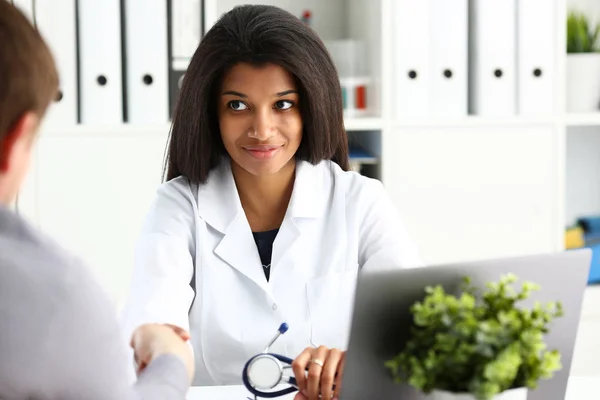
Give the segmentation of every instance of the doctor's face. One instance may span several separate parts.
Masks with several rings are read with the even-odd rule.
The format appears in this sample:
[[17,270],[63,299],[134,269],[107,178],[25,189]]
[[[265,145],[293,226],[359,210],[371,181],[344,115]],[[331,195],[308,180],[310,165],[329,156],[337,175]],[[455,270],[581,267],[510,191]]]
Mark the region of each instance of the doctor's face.
[[294,156],[300,145],[302,137],[302,120],[299,107],[299,98],[297,86],[292,75],[280,66],[269,64],[258,66],[242,63],[234,66],[225,74],[219,97],[219,123],[222,140],[227,151],[234,163],[252,175],[264,175],[275,174],[284,169],[293,168],[295,161]]

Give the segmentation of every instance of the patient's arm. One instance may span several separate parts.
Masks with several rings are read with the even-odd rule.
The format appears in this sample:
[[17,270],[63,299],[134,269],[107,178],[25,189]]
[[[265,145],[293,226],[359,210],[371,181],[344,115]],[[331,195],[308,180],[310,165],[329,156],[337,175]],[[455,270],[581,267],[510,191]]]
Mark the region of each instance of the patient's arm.
[[[34,364],[41,362],[48,368],[39,371],[53,376],[51,380],[45,380],[47,387],[41,389],[51,397],[67,400],[84,399],[94,400],[157,399],[184,399],[189,386],[191,378],[182,357],[164,351],[147,365],[135,383],[129,382],[127,372],[131,364],[126,345],[128,341],[122,336],[116,317],[116,313],[111,303],[83,266],[79,265],[69,269],[72,276],[66,278],[59,302],[60,306],[54,310],[53,315],[48,315],[48,329],[39,339],[45,342],[47,351],[41,358],[29,360]],[[182,345],[189,350],[186,344],[181,340]]]

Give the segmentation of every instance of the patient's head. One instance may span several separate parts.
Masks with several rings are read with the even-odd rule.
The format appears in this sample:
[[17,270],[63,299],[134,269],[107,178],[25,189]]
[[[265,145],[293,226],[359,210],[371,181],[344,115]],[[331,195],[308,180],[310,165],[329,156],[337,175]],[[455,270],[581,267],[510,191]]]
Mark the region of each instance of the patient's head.
[[[184,78],[173,120],[167,165],[167,180],[182,175],[194,182],[204,182],[210,172],[224,156],[230,157],[235,165],[253,175],[272,175],[299,159],[315,163],[329,158],[348,170],[347,136],[344,129],[341,90],[335,66],[322,41],[312,29],[295,16],[277,7],[258,5],[237,6],[222,16],[206,34],[193,57]],[[272,156],[248,148],[258,144],[282,147]]]
[[56,97],[58,88],[58,75],[52,55],[41,36],[24,15],[7,0],[0,0],[0,204],[9,204],[14,200],[29,166],[31,149],[34,142],[39,124],[52,100]]

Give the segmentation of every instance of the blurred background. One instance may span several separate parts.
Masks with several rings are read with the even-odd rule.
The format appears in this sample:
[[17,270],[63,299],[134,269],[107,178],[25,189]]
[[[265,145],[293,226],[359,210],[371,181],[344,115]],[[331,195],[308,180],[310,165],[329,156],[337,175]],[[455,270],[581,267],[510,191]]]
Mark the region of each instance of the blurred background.
[[241,3],[262,3],[284,7],[314,28],[324,41],[337,65],[344,97],[345,120],[354,170],[382,181],[429,264],[557,251],[585,246],[595,249],[573,371],[574,375],[600,374],[600,346],[594,343],[600,332],[600,292],[595,284],[600,278],[600,0],[273,0],[267,1],[201,0],[14,0],[44,35],[56,56],[61,76],[61,92],[49,112],[36,153],[33,170],[16,206],[19,212],[83,257],[120,307],[129,283],[135,240],[160,180],[171,115],[183,75],[200,39],[221,14]]

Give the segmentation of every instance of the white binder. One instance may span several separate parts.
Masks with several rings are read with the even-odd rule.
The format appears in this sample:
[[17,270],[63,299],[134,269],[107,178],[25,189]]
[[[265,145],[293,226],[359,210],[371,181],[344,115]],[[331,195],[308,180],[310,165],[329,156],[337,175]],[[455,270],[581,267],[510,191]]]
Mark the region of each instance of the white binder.
[[202,36],[202,29],[203,11],[201,0],[171,0],[171,49],[170,81],[169,85],[170,91],[170,115],[174,110],[181,86],[182,80],[190,61],[198,46]]
[[33,24],[34,20],[33,0],[12,0],[12,4],[20,10],[23,14],[29,18]]
[[76,125],[78,121],[77,64],[76,31],[76,11],[75,0],[35,0],[34,14],[37,27],[45,39],[55,59],[59,75],[59,92],[56,99],[49,108],[44,122],[44,126],[63,126]]
[[392,3],[392,23],[393,65],[392,70],[394,86],[393,90],[395,103],[394,118],[400,118],[425,117],[431,114],[431,98],[430,93],[431,89],[430,64],[430,0],[397,0]]
[[134,123],[167,123],[169,119],[169,103],[168,82],[169,62],[168,57],[167,0],[125,0],[126,62],[126,100],[127,122]]
[[468,0],[431,0],[432,65],[431,75],[432,89],[432,111],[434,116],[449,117],[462,117],[467,115],[468,107]]
[[171,23],[172,52],[173,60],[188,63],[199,45],[202,33],[202,23],[201,25],[202,13],[201,0],[172,0],[171,5],[172,25]]
[[516,0],[472,0],[471,18],[470,75],[470,113],[482,116],[511,116],[516,115]]
[[518,21],[518,108],[519,114],[530,116],[547,115],[553,112],[554,86],[555,71],[554,64],[554,39],[556,30],[555,17],[555,2],[547,0],[519,0],[517,17]]
[[121,57],[121,37],[120,0],[103,0],[101,1],[80,1],[78,10],[79,22],[79,31],[81,114],[81,123],[86,124],[110,124],[121,123],[123,119],[122,66]]

